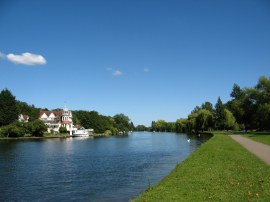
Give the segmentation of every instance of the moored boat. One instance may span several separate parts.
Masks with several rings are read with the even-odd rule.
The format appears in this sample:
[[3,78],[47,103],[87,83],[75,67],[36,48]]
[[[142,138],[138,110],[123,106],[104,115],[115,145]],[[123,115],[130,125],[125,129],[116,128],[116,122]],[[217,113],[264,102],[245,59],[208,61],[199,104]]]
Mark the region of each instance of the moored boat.
[[89,131],[87,130],[83,127],[82,127],[78,129],[77,130],[73,135],[76,137],[89,137]]

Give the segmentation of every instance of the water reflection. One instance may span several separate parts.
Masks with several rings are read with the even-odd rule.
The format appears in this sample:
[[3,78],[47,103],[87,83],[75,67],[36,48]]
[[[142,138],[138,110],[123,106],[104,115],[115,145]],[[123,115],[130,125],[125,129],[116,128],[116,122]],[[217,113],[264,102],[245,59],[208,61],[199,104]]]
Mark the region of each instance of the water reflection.
[[[25,141],[0,141],[0,177],[1,181],[0,188],[1,193],[0,197],[0,201],[36,200],[42,201],[127,201],[134,197],[147,188],[149,179],[153,185],[169,173],[175,166],[178,163],[183,160],[205,140],[204,136],[198,137],[184,134],[164,133],[132,133],[127,137],[114,137],[108,138],[86,139],[78,138],[35,140]],[[189,137],[192,140],[190,144],[186,141]]]

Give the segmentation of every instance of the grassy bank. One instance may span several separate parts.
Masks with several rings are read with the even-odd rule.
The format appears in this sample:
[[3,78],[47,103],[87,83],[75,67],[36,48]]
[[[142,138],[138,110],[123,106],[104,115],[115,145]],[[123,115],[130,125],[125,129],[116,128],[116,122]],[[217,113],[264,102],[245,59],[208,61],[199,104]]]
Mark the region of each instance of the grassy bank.
[[224,135],[216,134],[212,138],[191,155],[187,160],[180,164],[165,178],[155,186],[143,193],[133,201],[218,201],[270,201],[270,167],[268,166],[229,137]]
[[253,132],[249,133],[243,136],[249,138],[255,141],[260,142],[265,144],[270,145],[270,132]]

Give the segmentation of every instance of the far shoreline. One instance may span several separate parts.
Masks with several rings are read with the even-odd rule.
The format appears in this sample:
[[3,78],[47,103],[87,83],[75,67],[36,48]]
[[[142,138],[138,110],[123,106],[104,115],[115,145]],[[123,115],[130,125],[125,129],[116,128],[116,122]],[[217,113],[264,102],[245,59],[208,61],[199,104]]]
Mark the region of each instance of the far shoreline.
[[[53,135],[51,136],[44,136],[40,137],[34,136],[18,137],[0,137],[0,141],[3,140],[20,140],[41,139],[54,139],[58,138],[62,139],[73,138],[78,138],[77,136],[73,135],[59,135],[55,136]],[[90,138],[105,137],[111,137],[111,135],[99,134],[93,134],[95,135],[91,135],[88,137],[86,138]]]

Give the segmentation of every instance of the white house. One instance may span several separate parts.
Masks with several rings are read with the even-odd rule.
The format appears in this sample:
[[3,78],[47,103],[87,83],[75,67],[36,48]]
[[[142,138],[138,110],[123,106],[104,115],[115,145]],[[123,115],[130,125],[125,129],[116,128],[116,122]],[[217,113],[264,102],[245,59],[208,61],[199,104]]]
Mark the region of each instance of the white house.
[[76,129],[73,124],[72,117],[72,112],[66,108],[66,105],[65,108],[62,110],[44,111],[40,111],[39,118],[39,119],[43,121],[48,128],[48,132],[57,133],[59,132],[59,128],[62,127],[66,127],[67,131],[72,135],[72,132],[76,130]]
[[19,114],[18,119],[19,122],[24,122],[25,123],[29,121],[29,116],[24,114]]

